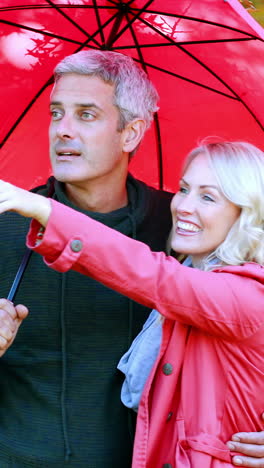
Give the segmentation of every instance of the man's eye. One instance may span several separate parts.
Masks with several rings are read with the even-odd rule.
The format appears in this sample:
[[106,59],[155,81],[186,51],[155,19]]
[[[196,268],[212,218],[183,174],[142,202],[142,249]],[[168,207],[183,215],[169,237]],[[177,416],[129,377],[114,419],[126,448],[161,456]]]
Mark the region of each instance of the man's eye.
[[55,110],[50,110],[50,113],[52,120],[59,120],[61,118],[62,114],[62,112]]
[[82,119],[87,120],[93,120],[95,117],[95,115],[90,112],[86,111],[82,112],[81,115]]

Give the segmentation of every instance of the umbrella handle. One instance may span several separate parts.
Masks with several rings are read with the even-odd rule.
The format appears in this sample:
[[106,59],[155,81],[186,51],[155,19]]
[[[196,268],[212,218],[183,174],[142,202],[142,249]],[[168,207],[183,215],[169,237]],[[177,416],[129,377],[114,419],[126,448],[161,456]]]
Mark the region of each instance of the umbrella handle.
[[23,275],[27,265],[32,252],[30,249],[27,249],[23,257],[20,265],[17,272],[12,285],[8,294],[7,299],[11,301],[13,301],[13,299],[15,295]]

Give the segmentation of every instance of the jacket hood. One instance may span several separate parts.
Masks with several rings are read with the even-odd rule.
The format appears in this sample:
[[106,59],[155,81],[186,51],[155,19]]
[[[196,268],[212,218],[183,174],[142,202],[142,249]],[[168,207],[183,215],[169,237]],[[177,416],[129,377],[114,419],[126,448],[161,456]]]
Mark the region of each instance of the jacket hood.
[[137,238],[134,226],[140,227],[143,223],[150,209],[150,205],[152,202],[150,194],[150,188],[144,183],[134,178],[132,175],[128,174],[127,183],[128,198],[129,202],[127,206],[111,212],[112,213],[100,213],[81,209],[69,200],[65,192],[64,183],[58,182],[53,176],[49,178],[46,185],[36,187],[32,191],[39,194],[53,198],[62,203],[100,222],[101,222],[109,227],[116,229],[120,232],[134,238]]
[[214,269],[214,271],[218,271],[230,273],[235,273],[233,274],[237,275],[250,278],[255,280],[262,284],[264,284],[264,266],[261,265],[253,262],[249,262],[244,264],[236,266],[226,266],[219,268]]

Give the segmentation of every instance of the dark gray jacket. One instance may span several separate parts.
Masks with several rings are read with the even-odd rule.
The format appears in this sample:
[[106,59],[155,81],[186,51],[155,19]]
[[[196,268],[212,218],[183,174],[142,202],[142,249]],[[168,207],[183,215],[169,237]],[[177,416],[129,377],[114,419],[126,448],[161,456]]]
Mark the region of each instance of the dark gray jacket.
[[[0,387],[0,468],[42,467],[99,468],[129,468],[131,463],[133,428],[131,412],[120,403],[120,390],[123,377],[116,367],[121,356],[126,350],[146,319],[149,310],[116,293],[93,280],[72,271],[62,274],[48,268],[38,254],[32,253],[14,302],[25,304],[30,310],[29,316],[23,323],[13,344],[0,361],[1,382]],[[170,217],[169,206],[172,194],[155,190],[129,176],[128,183],[129,206],[107,214],[85,213],[127,235],[148,243],[153,250],[164,250],[170,227]],[[25,237],[28,229],[29,221],[12,212],[0,216],[1,255],[0,297],[6,298],[25,249]],[[51,179],[47,185],[34,190],[46,196],[51,187],[54,198],[72,207],[63,190],[63,185]]]

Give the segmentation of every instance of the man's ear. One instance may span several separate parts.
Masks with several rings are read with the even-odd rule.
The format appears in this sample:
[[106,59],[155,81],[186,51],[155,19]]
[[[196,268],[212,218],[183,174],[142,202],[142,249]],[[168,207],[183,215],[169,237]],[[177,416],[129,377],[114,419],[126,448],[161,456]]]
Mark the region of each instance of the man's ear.
[[142,119],[134,119],[134,120],[127,124],[127,125],[123,131],[123,151],[129,153],[130,153],[138,146],[142,139],[146,129],[146,122]]

